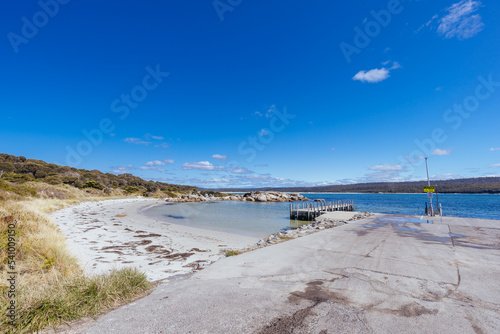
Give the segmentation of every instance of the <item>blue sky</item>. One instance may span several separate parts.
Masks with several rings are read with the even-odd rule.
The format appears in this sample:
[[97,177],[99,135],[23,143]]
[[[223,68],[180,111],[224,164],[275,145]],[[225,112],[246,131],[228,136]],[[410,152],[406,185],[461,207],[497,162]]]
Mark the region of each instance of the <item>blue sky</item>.
[[432,176],[436,179],[500,175],[500,61],[500,3],[496,1],[369,1],[305,3],[301,1],[124,1],[120,2],[44,0],[8,2],[0,15],[1,41],[0,151],[75,167],[118,173],[131,173],[147,179],[209,187],[303,186],[361,182],[419,180],[426,176],[422,156],[428,156]]

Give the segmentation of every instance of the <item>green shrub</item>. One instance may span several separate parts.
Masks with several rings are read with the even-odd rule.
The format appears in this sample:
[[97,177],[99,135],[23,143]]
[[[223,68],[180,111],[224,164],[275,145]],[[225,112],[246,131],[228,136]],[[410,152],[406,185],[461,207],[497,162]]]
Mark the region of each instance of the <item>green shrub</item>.
[[95,181],[86,181],[83,185],[82,187],[85,188],[94,188],[99,190],[103,190],[105,187],[101,184]]
[[170,198],[175,198],[179,197],[179,195],[171,191],[166,191],[165,194],[167,196]]
[[56,185],[64,183],[59,175],[51,175],[44,178],[44,182],[49,183],[47,184]]
[[33,175],[29,174],[23,174],[9,173],[5,173],[2,178],[5,180],[16,183],[23,183],[36,180],[35,179],[35,177]]
[[140,191],[140,189],[138,187],[134,186],[128,186],[124,188],[125,191],[129,193],[134,193]]
[[1,180],[0,178],[0,190],[11,191],[13,190],[12,185],[8,182],[4,180]]

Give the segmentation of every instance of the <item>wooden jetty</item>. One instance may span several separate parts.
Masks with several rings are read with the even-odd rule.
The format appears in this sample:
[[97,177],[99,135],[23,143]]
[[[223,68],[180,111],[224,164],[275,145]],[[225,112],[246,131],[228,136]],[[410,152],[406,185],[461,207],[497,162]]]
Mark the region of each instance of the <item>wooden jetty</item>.
[[290,219],[293,219],[309,221],[313,220],[317,217],[327,212],[340,211],[354,211],[354,205],[353,200],[340,200],[338,201],[323,201],[303,202],[299,202],[290,204]]

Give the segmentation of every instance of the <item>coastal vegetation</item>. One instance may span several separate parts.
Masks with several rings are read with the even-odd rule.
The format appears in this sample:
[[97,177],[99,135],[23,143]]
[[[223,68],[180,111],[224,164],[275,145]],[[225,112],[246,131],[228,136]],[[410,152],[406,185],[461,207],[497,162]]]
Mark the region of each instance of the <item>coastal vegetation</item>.
[[111,173],[103,173],[97,170],[89,170],[81,169],[49,163],[39,160],[31,159],[21,156],[17,156],[1,153],[0,156],[0,179],[17,184],[22,184],[28,182],[40,182],[55,185],[66,185],[81,189],[95,189],[104,191],[107,194],[123,192],[149,196],[161,196],[168,192],[172,193],[188,193],[201,191],[196,187],[164,183],[155,181],[148,181],[128,173],[116,175]]

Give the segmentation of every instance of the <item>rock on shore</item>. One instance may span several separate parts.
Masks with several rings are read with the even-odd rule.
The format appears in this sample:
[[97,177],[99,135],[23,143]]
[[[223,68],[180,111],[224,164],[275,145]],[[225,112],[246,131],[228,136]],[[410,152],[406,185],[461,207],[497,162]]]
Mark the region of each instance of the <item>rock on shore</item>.
[[340,220],[328,218],[322,219],[317,219],[321,217],[319,217],[313,222],[299,226],[298,228],[286,230],[287,231],[272,234],[260,240],[255,245],[247,247],[244,251],[252,250],[274,244],[306,235],[317,232],[321,230],[328,229],[347,224],[353,221],[364,219],[371,216],[373,214],[369,212],[359,212],[349,219],[344,220]]
[[261,202],[282,202],[305,201],[310,200],[299,193],[289,193],[269,191],[270,192],[256,192],[251,192],[243,194],[244,195],[231,194],[227,196],[215,196],[211,194],[195,194],[183,195],[179,197],[165,197],[164,199],[168,202],[201,202],[210,201],[227,200],[238,201]]

